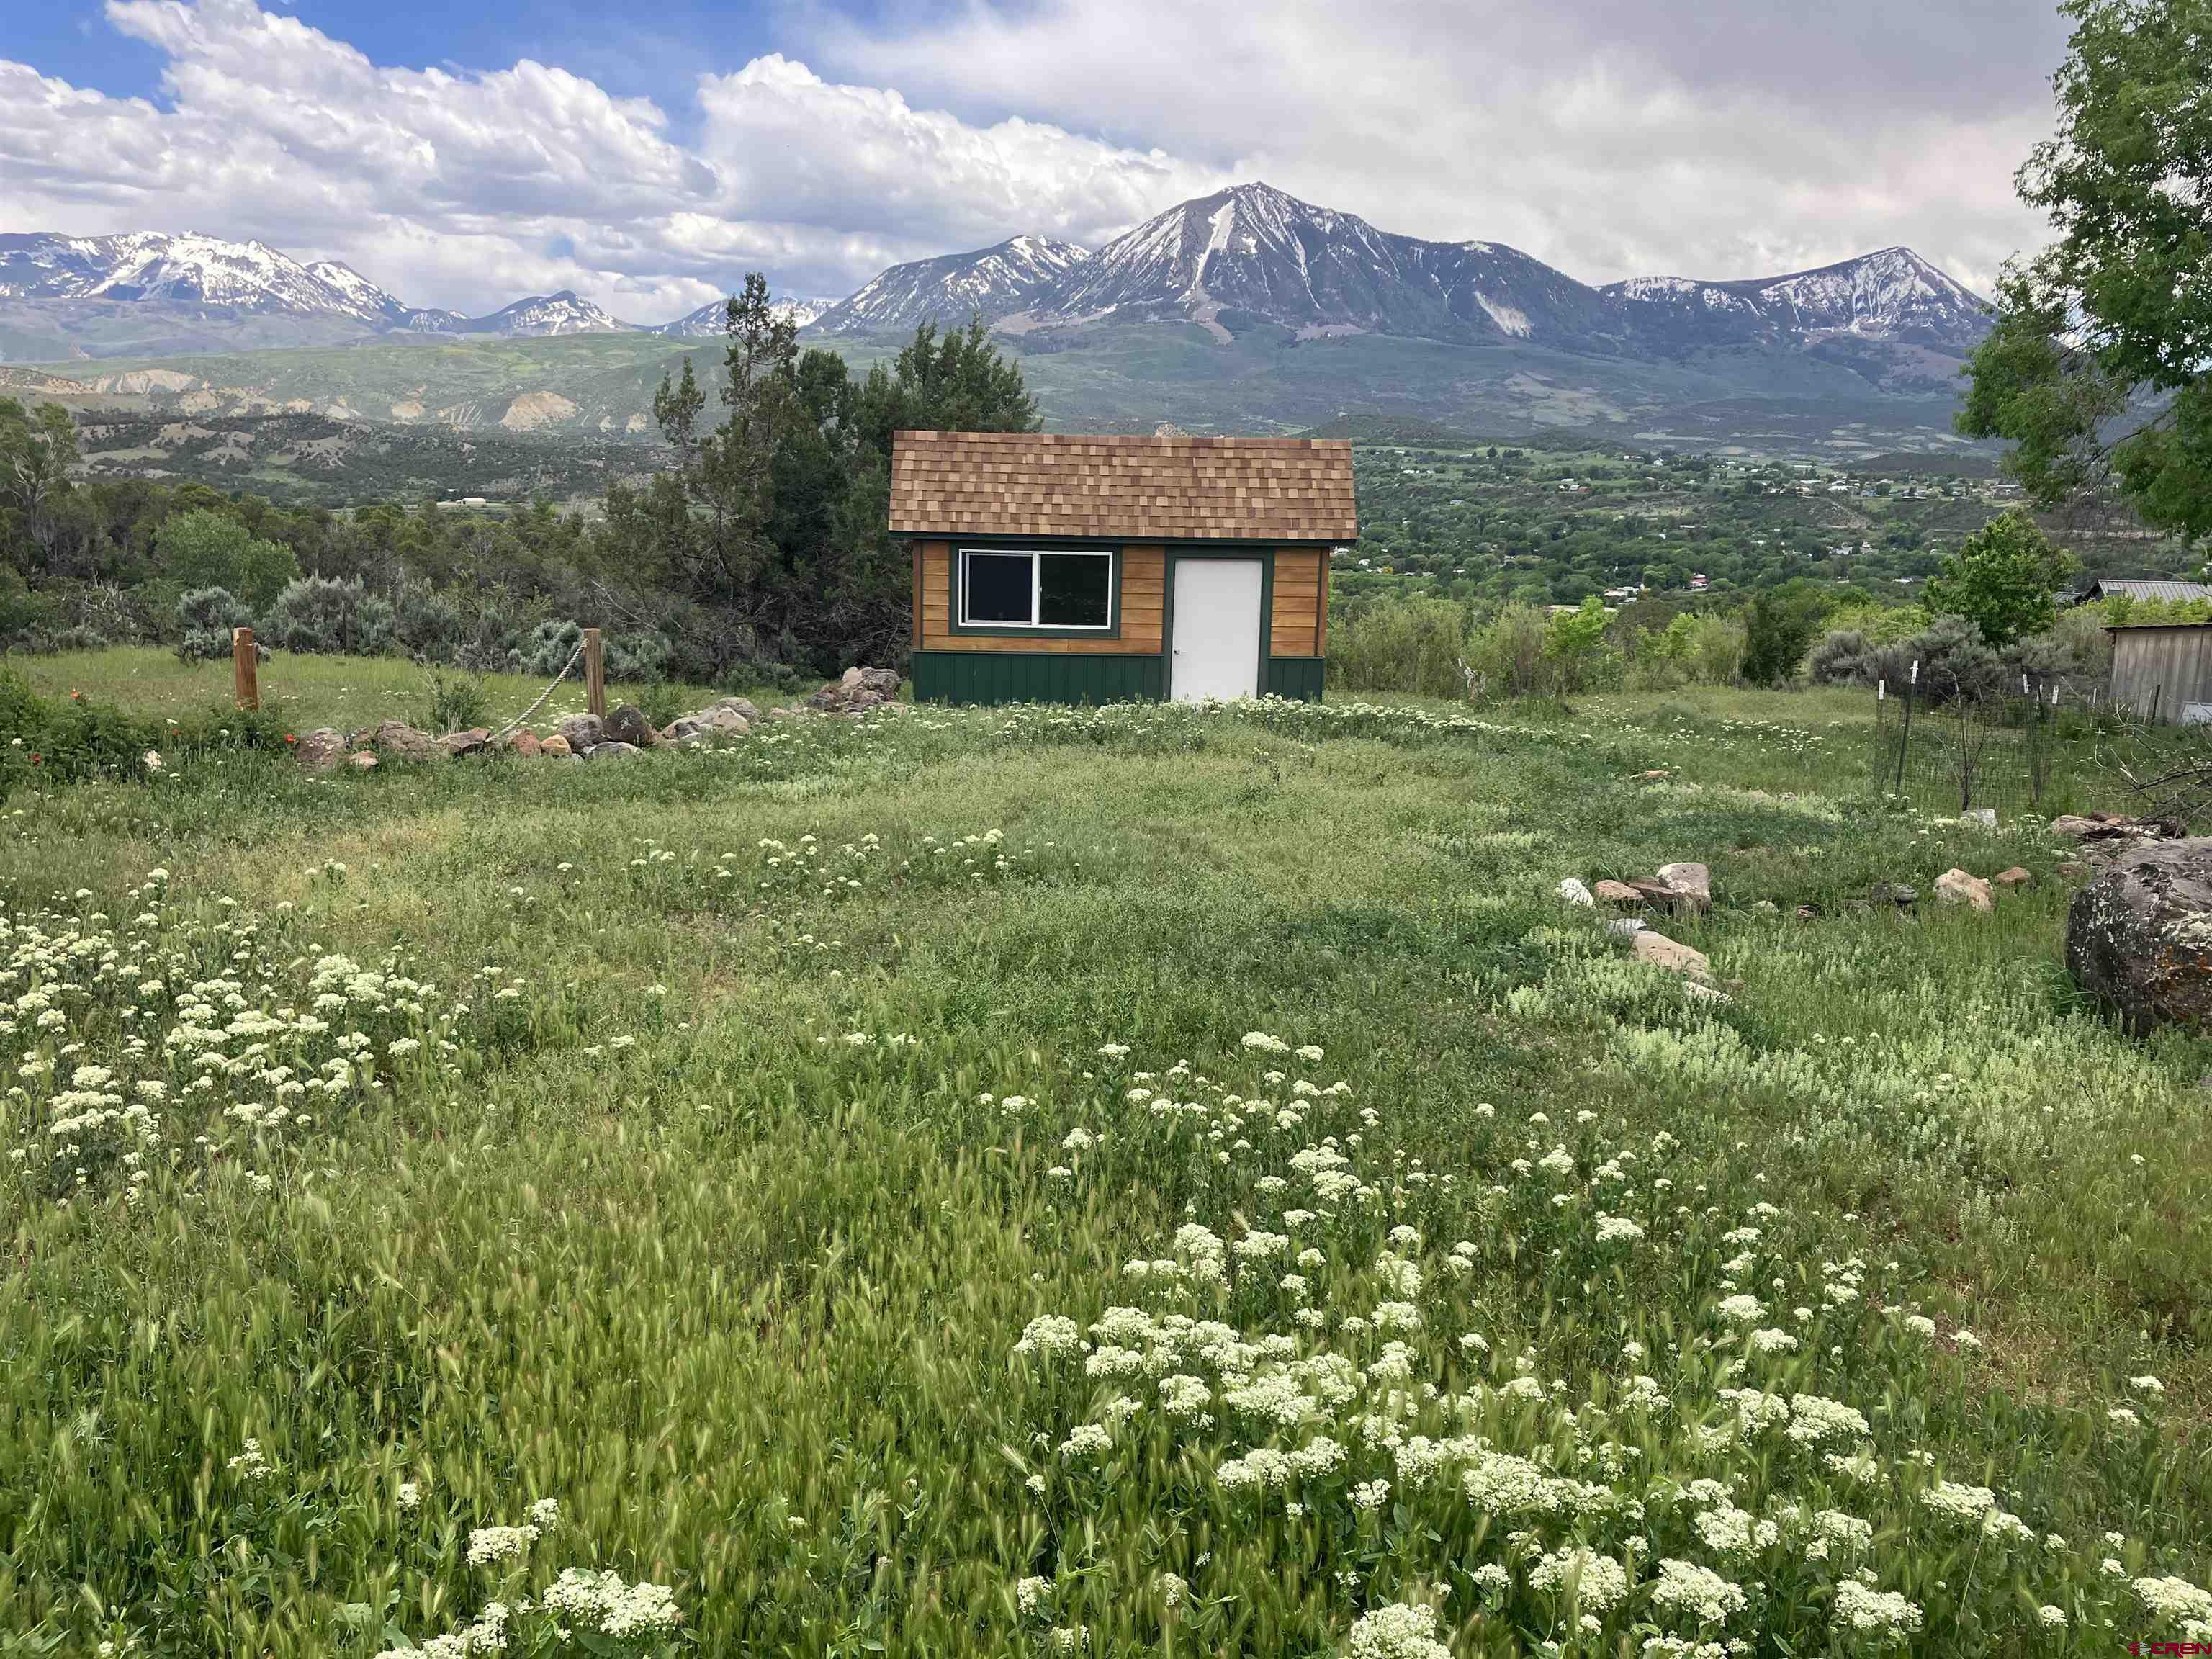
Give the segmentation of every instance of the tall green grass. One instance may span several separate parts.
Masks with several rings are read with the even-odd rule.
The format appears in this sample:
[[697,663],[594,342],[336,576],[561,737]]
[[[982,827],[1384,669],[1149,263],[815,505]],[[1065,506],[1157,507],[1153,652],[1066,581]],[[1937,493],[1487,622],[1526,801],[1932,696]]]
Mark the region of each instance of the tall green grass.
[[[2058,963],[2063,849],[2026,823],[1989,831],[1787,787],[1822,769],[1771,720],[1721,736],[1718,708],[1637,724],[1620,704],[1530,720],[1337,702],[1320,708],[915,710],[781,726],[731,750],[568,769],[507,758],[313,781],[272,756],[210,754],[164,781],[21,790],[0,818],[9,1271],[0,1292],[0,1650],[368,1656],[502,1626],[510,1651],[1448,1653],[1933,1650],[2077,1652],[2186,1633],[2208,1572],[2207,1139],[2199,1042],[2129,1042],[2075,1004]],[[1727,1000],[1688,996],[1553,890],[1687,856],[1712,865],[1716,912],[1671,928],[1710,954]],[[2039,878],[1992,915],[1865,904],[1870,884],[2021,862]]]

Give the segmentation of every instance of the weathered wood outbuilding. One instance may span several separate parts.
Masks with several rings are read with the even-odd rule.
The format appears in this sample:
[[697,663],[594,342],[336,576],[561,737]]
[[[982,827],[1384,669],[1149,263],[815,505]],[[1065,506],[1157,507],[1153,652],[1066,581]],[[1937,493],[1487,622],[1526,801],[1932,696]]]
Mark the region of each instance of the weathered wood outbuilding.
[[2112,646],[2112,694],[2113,701],[2143,719],[2169,725],[2212,722],[2212,623],[2115,626],[2107,629]]
[[894,435],[890,528],[912,547],[914,598],[912,680],[915,700],[957,702],[1079,702],[1273,695],[1318,700],[1323,685],[1331,550],[1357,539],[1351,445],[1343,441],[908,431]]

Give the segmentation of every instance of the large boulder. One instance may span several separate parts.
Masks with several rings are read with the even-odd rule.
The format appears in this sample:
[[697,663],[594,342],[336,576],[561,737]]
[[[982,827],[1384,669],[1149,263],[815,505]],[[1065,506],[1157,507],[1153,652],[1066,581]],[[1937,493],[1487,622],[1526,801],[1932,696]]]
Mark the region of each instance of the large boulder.
[[565,743],[569,751],[580,754],[604,738],[604,723],[599,716],[585,713],[565,717],[559,724],[558,735]]
[[2193,1030],[2212,1030],[2212,837],[2150,842],[2125,851],[2074,897],[2068,911],[2066,964],[2076,985],[2106,1012],[2140,1035],[2169,1024]]
[[634,704],[622,702],[611,710],[605,719],[601,737],[601,742],[623,744],[636,749],[648,749],[659,746],[663,740],[647,717]]
[[319,727],[302,734],[295,746],[295,752],[300,764],[308,771],[320,773],[331,771],[338,766],[348,747],[344,734],[333,728]]

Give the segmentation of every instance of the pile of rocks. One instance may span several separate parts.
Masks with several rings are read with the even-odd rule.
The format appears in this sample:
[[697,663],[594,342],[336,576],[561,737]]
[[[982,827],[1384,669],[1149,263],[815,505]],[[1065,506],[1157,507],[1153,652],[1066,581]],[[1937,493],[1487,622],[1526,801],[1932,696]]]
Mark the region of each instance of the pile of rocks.
[[1636,878],[1626,882],[1601,878],[1591,890],[1577,879],[1571,877],[1560,884],[1560,896],[1582,905],[1601,901],[1622,910],[1650,909],[1669,915],[1705,914],[1712,906],[1710,872],[1705,864],[1687,861],[1667,864],[1657,870],[1655,878]]
[[807,700],[807,708],[820,713],[859,714],[893,699],[899,685],[899,675],[887,669],[857,666],[847,670],[840,680],[827,684]]
[[566,717],[554,735],[541,738],[525,728],[494,739],[489,727],[434,736],[395,719],[349,733],[330,727],[318,727],[298,738],[295,751],[301,766],[313,772],[330,772],[344,764],[365,771],[385,759],[428,761],[501,750],[534,758],[619,759],[658,748],[712,745],[744,737],[763,721],[831,714],[859,715],[893,700],[899,684],[899,675],[888,669],[857,666],[816,692],[802,705],[772,707],[764,712],[745,697],[726,696],[657,728],[635,704],[619,703],[603,718],[586,714]]

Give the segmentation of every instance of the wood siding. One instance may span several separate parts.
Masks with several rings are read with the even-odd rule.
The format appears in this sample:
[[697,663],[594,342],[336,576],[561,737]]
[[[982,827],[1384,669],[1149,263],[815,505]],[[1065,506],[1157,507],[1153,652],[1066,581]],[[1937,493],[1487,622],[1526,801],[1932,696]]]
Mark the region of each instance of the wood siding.
[[2182,724],[2188,704],[2212,702],[2212,625],[2123,627],[2113,629],[2112,699],[2145,720],[2155,718],[2160,724]]
[[1327,599],[1328,550],[1322,548],[1284,548],[1276,552],[1273,575],[1270,655],[1287,657],[1322,655]]
[[1030,654],[1156,655],[1161,652],[1164,597],[1165,552],[1159,545],[1126,545],[1121,549],[1120,629],[1114,637],[1042,637],[1029,634],[986,635],[955,633],[952,629],[952,542],[918,541],[917,648],[927,651],[996,652]]

